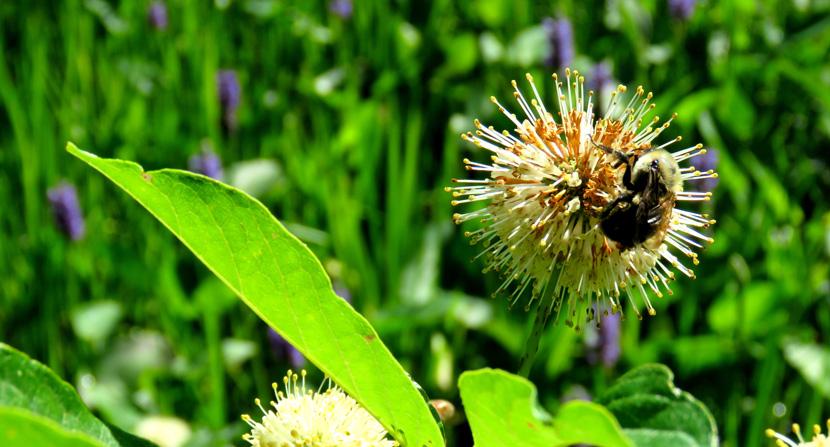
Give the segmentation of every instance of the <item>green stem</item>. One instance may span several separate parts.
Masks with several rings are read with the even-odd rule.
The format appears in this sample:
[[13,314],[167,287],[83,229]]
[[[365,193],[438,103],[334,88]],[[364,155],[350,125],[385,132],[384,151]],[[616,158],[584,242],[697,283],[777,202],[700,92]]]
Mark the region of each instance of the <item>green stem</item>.
[[542,335],[547,324],[547,320],[548,314],[545,308],[541,304],[536,307],[536,314],[530,334],[525,345],[525,351],[520,361],[519,374],[524,377],[529,377],[530,372],[537,353]]
[[221,341],[220,316],[214,309],[204,311],[203,318],[204,329],[207,346],[209,383],[211,387],[211,392],[208,399],[209,417],[209,422],[212,428],[219,429],[226,421],[226,405],[224,395],[225,384],[224,367],[222,360]]

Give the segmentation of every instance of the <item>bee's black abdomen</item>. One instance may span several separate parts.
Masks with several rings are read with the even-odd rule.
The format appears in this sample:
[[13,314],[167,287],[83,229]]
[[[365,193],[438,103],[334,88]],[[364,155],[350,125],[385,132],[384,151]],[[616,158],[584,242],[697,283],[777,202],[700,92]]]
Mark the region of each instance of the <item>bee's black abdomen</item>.
[[625,248],[632,248],[635,244],[635,230],[634,226],[636,209],[632,206],[627,209],[618,211],[602,220],[600,225],[602,230],[606,237],[620,244]]
[[623,249],[631,248],[646,241],[650,237],[656,233],[657,229],[657,225],[651,225],[646,221],[638,218],[637,214],[638,210],[638,206],[630,206],[623,210],[618,210],[601,221],[600,227],[606,237],[620,244]]

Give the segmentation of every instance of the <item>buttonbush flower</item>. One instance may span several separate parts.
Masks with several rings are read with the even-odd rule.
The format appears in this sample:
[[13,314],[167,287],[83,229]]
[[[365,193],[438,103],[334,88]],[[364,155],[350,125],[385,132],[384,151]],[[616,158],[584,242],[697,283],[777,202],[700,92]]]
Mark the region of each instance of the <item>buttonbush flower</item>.
[[283,381],[284,390],[280,391],[277,384],[272,384],[277,401],[272,401],[269,409],[263,407],[257,398],[255,402],[264,415],[260,423],[246,414],[241,418],[251,427],[252,431],[242,437],[254,447],[389,447],[398,446],[397,442],[387,439],[387,433],[383,426],[353,399],[336,386],[332,386],[330,380],[328,389],[322,392],[306,389],[306,371],[301,371],[301,381],[297,374],[289,370]]
[[[669,284],[677,271],[693,279],[694,273],[687,263],[698,264],[697,250],[712,239],[697,231],[715,222],[707,216],[680,208],[680,202],[709,200],[710,193],[682,191],[682,182],[715,177],[714,171],[702,172],[693,167],[670,167],[706,152],[700,144],[681,149],[646,164],[638,186],[625,182],[636,160],[651,152],[647,160],[681,140],[680,136],[658,145],[655,140],[668,128],[674,116],[660,124],[660,118],[653,115],[652,93],[638,86],[629,98],[625,85],[616,87],[603,118],[594,115],[593,92],[584,90],[584,76],[566,69],[563,81],[554,73],[556,108],[549,112],[530,74],[526,77],[532,92],[529,101],[513,80],[514,95],[523,116],[512,113],[494,97],[490,99],[514,126],[513,133],[499,130],[475,120],[475,131],[462,134],[461,138],[490,153],[489,164],[465,159],[466,170],[487,175],[483,178],[452,180],[460,186],[446,188],[454,194],[453,205],[481,203],[476,209],[453,215],[455,223],[479,222],[479,228],[465,233],[473,244],[481,245],[487,271],[500,271],[504,279],[493,295],[507,294],[511,306],[529,293],[526,309],[539,300],[548,314],[559,314],[563,303],[570,312],[566,324],[578,325],[577,312],[584,311],[590,321],[610,311],[622,311],[621,296],[627,296],[639,318],[640,312],[633,298],[639,296],[651,316],[655,313],[648,291],[659,297],[671,292]],[[624,244],[608,237],[601,224],[614,215],[619,229],[653,235],[639,242]],[[661,198],[660,214],[636,217],[629,210],[639,209],[639,202],[656,194]],[[669,174],[660,169],[670,170],[676,182],[658,181]],[[651,185],[646,197],[645,178]],[[650,226],[654,233],[642,231]],[[594,305],[602,312],[593,312]]]
[[67,182],[62,182],[47,191],[47,197],[50,204],[55,222],[59,229],[70,239],[74,241],[80,240],[85,235],[85,224],[75,187],[71,184]]
[[796,440],[787,437],[771,429],[767,429],[766,434],[767,436],[776,440],[776,445],[780,447],[830,447],[830,418],[826,422],[828,430],[828,435],[822,434],[821,427],[817,424],[813,426],[813,437],[811,441],[805,441],[801,433],[799,424],[795,423],[792,426],[792,430],[795,434],[797,438]]

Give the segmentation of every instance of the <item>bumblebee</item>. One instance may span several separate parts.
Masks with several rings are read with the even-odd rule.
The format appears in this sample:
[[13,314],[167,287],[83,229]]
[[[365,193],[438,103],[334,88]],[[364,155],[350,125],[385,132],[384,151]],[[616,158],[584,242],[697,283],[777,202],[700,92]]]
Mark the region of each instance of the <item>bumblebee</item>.
[[594,143],[598,147],[617,158],[612,167],[626,166],[621,179],[625,190],[604,207],[600,215],[600,227],[607,238],[617,243],[623,251],[643,243],[654,250],[662,243],[669,226],[676,195],[683,190],[681,172],[678,164],[669,152],[662,149],[650,149],[639,154],[623,152]]

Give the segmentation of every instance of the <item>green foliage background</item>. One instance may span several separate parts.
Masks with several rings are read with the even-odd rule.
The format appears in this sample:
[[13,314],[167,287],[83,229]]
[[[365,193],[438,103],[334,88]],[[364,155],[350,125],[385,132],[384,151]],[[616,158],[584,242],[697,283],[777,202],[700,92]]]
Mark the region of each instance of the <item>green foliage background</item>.
[[[350,290],[355,306],[374,324],[383,340],[430,396],[459,402],[456,384],[461,371],[487,366],[516,370],[529,317],[518,307],[509,313],[503,300],[485,298],[498,286],[498,277],[480,274],[481,264],[469,261],[477,252],[450,223],[449,195],[442,188],[463,174],[461,159],[485,156],[457,138],[476,118],[507,128],[487,99],[491,94],[510,102],[510,82],[528,71],[549,87],[542,19],[549,16],[569,17],[573,22],[577,56],[573,66],[587,73],[596,62],[610,62],[615,80],[655,91],[659,115],[680,114],[666,139],[678,134],[719,150],[721,179],[711,204],[717,242],[702,255],[696,280],[676,280],[673,295],[657,302],[657,317],[623,322],[621,361],[611,370],[587,364],[583,335],[561,326],[550,329],[531,378],[548,410],[575,384],[597,394],[629,367],[658,360],[671,366],[677,384],[705,403],[714,412],[724,446],[768,445],[762,434],[767,425],[783,431],[792,420],[809,425],[830,416],[830,214],[826,197],[830,188],[830,4],[825,0],[783,2],[736,0],[700,2],[688,23],[670,18],[664,1],[547,2],[357,1],[351,19],[331,14],[326,3],[265,0],[168,3],[170,26],[161,32],[147,24],[148,1],[52,1],[0,2],[0,339],[38,359],[78,387],[87,403],[107,420],[128,430],[146,414],[174,414],[193,424],[195,445],[215,445],[217,438],[236,443],[244,428],[237,414],[253,411],[253,397],[266,397],[288,363],[269,347],[266,325],[238,302],[151,216],[63,151],[66,139],[103,156],[137,160],[146,168],[186,167],[188,158],[208,143],[229,167],[240,161],[265,158],[278,164],[259,199],[323,260],[336,284]],[[54,228],[45,191],[63,178],[77,184],[88,232],[82,242],[70,243]],[[243,87],[237,132],[222,132],[215,74],[222,67],[237,70]],[[459,446],[470,441],[463,423],[448,433]]]

